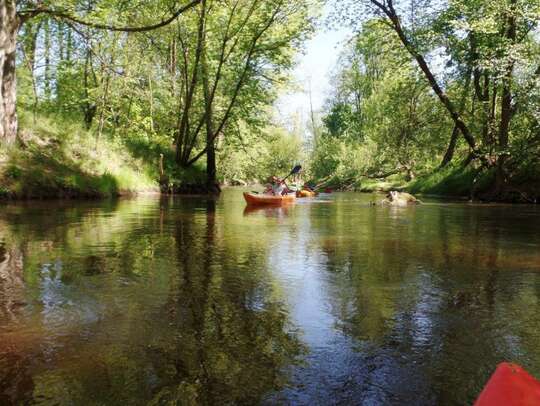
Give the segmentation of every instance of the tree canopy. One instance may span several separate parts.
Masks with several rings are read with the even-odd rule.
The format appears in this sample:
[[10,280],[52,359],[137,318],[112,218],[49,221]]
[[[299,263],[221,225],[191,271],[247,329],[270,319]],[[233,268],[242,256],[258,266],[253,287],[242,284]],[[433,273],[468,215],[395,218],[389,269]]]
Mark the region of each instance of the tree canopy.
[[[343,2],[337,16],[355,25],[357,31],[350,46],[345,49],[335,77],[335,94],[328,100],[326,116],[322,119],[326,136],[346,143],[350,149],[364,149],[361,175],[377,177],[404,172],[408,179],[444,167],[459,159],[464,167],[473,167],[480,172],[492,173],[495,180],[491,193],[493,197],[503,195],[526,180],[517,178],[527,173],[536,179],[540,128],[538,123],[540,63],[540,44],[538,38],[540,14],[540,4],[537,0],[451,1],[442,4],[428,1],[371,0],[363,2]],[[324,149],[329,142],[321,138],[319,145]]]

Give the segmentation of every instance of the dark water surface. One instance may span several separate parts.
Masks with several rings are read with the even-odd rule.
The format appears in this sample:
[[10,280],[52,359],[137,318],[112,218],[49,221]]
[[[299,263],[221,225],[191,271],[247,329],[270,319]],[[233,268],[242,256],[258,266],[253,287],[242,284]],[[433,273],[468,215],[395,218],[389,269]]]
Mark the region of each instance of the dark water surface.
[[370,207],[371,194],[333,194],[285,208],[245,211],[240,190],[227,190],[218,201],[192,198],[142,198],[112,202],[35,202],[0,206],[0,404],[116,405],[121,404],[352,404],[461,405],[471,404],[499,361],[516,361],[540,378],[540,208],[532,206],[504,206],[433,202],[410,208]]

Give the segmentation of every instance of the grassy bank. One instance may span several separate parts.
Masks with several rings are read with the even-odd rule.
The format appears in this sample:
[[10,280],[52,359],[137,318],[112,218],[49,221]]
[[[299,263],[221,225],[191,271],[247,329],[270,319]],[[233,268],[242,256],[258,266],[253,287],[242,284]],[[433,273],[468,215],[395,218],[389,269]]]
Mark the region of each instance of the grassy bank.
[[371,179],[364,177],[348,178],[344,182],[333,178],[326,184],[336,190],[352,190],[364,192],[386,192],[390,190],[400,190],[419,195],[429,195],[458,198],[470,198],[473,194],[475,199],[495,201],[527,203],[537,202],[540,198],[540,175],[536,166],[525,166],[514,172],[504,190],[499,196],[492,195],[495,188],[495,175],[494,170],[480,172],[471,166],[465,168],[458,164],[421,175],[410,181],[405,180],[404,176],[400,174],[394,175],[384,179]]
[[135,155],[127,146],[104,135],[98,142],[94,133],[85,130],[80,125],[55,118],[41,116],[34,118],[23,112],[20,116],[20,142],[16,145],[0,151],[0,196],[11,198],[93,197],[103,197],[134,193],[159,191],[156,161],[151,162]]
[[458,164],[420,177],[405,185],[404,189],[413,194],[428,194],[444,196],[474,198],[479,200],[524,203],[536,203],[540,197],[540,177],[539,168],[532,165],[524,165],[518,168],[509,175],[507,183],[501,192],[495,195],[495,169],[481,171],[471,167],[464,168]]
[[481,195],[487,192],[493,183],[493,173],[478,174],[473,168],[449,167],[421,176],[408,183],[404,188],[409,192],[415,194],[426,194],[457,197],[470,197],[472,192],[476,195]]
[[394,176],[387,179],[364,179],[360,181],[360,191],[368,193],[375,192],[385,192],[391,190],[401,190],[405,188],[406,183],[403,178],[398,176]]

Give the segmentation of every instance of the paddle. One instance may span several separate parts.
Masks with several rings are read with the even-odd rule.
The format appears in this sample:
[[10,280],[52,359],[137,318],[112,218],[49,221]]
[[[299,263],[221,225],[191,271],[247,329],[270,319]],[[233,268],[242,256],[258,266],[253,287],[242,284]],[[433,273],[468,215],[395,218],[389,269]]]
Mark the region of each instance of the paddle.
[[298,173],[302,169],[301,165],[296,165],[291,171],[285,178],[283,178],[281,182],[283,182],[288,178],[294,174]]

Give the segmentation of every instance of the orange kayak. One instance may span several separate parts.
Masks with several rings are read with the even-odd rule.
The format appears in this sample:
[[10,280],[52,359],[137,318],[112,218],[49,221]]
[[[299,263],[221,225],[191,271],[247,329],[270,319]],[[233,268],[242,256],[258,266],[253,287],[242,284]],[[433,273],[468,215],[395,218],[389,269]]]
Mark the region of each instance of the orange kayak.
[[503,362],[497,368],[474,404],[474,406],[525,406],[540,405],[540,382],[530,375],[522,368],[515,364]]
[[263,205],[281,205],[285,204],[294,203],[297,197],[293,194],[290,194],[281,196],[277,196],[264,194],[258,194],[245,192],[243,194],[247,204],[252,206]]
[[307,190],[300,190],[296,192],[296,196],[299,198],[304,197],[314,197],[318,194],[316,192]]

